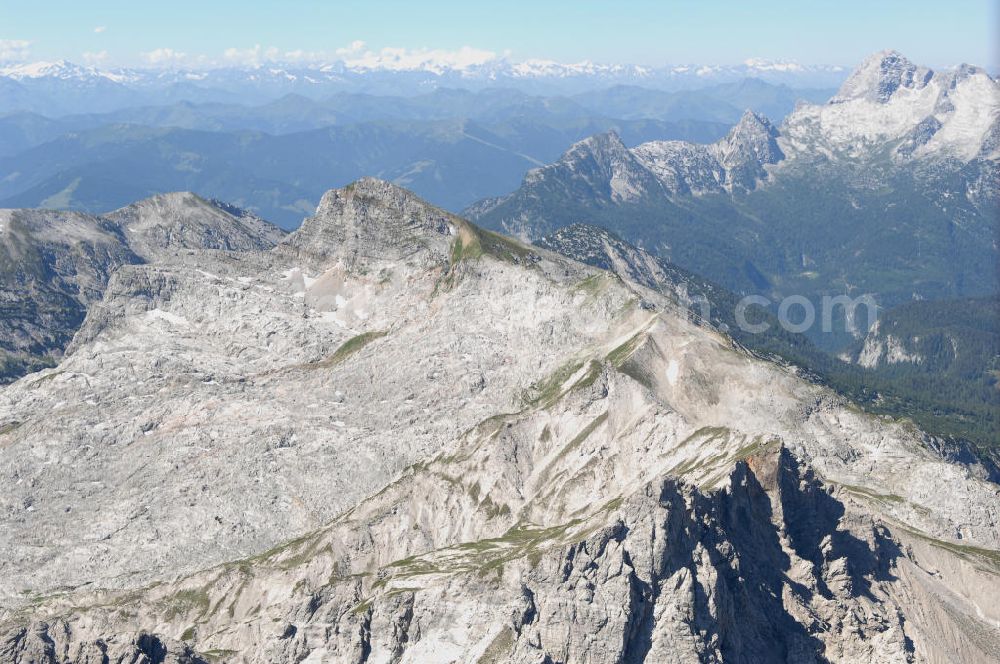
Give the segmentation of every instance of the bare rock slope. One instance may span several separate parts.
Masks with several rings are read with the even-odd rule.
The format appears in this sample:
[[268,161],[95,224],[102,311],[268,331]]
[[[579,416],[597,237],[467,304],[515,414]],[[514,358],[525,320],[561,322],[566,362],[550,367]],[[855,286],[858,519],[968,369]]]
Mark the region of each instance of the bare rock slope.
[[30,371],[55,364],[83,321],[89,306],[101,300],[111,274],[123,265],[147,262],[178,251],[201,249],[258,250],[271,248],[281,240],[284,232],[251,214],[207,201],[191,193],[172,193],[152,197],[103,216],[51,210],[0,210],[0,335],[0,384],[8,383]]
[[1000,616],[993,598],[1000,587],[1000,490],[978,466],[950,464],[931,450],[926,436],[910,424],[871,416],[783,367],[751,357],[713,329],[691,323],[669,298],[636,283],[477,228],[384,182],[368,179],[326,195],[313,218],[275,249],[265,252],[187,251],[117,271],[59,367],[27,376],[0,393],[0,589],[0,660],[22,662],[105,661],[378,662],[808,662],[989,661],[1000,644]]

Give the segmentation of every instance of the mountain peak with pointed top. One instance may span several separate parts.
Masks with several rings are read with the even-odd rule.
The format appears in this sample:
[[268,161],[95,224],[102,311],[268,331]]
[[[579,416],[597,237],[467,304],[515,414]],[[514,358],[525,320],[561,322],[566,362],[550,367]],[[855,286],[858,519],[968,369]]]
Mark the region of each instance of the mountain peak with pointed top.
[[739,121],[724,138],[712,146],[715,156],[726,170],[728,184],[749,190],[755,187],[757,180],[766,177],[765,164],[774,164],[784,159],[784,154],[778,144],[777,140],[779,133],[777,129],[766,117],[747,108]]
[[613,129],[590,136],[579,141],[571,146],[565,155],[576,155],[586,152],[605,152],[609,151],[620,152],[628,150],[618,134]]
[[877,159],[887,151],[898,160],[953,159],[968,162],[980,155],[989,138],[990,128],[1000,113],[1000,84],[980,68],[964,64],[952,70],[937,72],[914,64],[896,51],[882,51],[867,58],[854,72],[827,105],[801,105],[784,120],[781,130],[781,147],[788,154],[799,154],[810,158],[866,160]]

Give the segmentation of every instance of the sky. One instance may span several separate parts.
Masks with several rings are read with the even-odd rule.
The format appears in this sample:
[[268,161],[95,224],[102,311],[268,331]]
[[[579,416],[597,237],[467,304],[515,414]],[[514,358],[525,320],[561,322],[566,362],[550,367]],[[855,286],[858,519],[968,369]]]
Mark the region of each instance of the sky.
[[388,0],[360,2],[353,0],[173,0],[165,3],[142,0],[0,0],[0,61],[67,59],[76,62],[107,66],[178,66],[262,63],[268,61],[310,61],[409,56],[428,51],[463,62],[505,57],[518,61],[530,59],[654,65],[677,64],[734,64],[752,57],[812,64],[853,65],[874,51],[894,48],[919,64],[941,67],[967,62],[995,68],[998,58],[996,47],[1000,0],[952,0],[945,2],[882,0],[751,0],[737,1],[707,0],[505,0]]

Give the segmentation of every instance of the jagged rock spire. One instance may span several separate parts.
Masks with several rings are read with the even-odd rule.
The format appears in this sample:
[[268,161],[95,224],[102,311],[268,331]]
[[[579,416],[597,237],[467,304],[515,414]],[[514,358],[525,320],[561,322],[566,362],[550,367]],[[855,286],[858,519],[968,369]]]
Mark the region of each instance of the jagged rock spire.
[[784,155],[777,142],[778,131],[766,117],[747,109],[739,121],[724,138],[713,146],[713,152],[726,171],[729,184],[738,188],[753,189],[757,180],[766,177],[765,164],[773,164],[782,160]]

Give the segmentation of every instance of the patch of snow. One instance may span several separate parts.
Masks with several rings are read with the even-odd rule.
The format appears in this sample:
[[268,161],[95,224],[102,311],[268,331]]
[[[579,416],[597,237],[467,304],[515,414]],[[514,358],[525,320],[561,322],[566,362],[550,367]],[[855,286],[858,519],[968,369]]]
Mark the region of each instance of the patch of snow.
[[671,359],[668,364],[666,375],[667,379],[671,386],[675,386],[679,375],[680,365],[676,359]]
[[283,280],[290,282],[293,287],[301,287],[303,293],[311,287],[318,279],[318,277],[311,277],[298,267],[294,267],[282,273]]
[[344,65],[351,70],[360,71],[380,70],[385,71],[425,71],[440,75],[448,71],[462,72],[485,65],[496,60],[499,56],[494,52],[465,46],[453,51],[438,49],[428,49],[384,48],[379,51],[366,51],[344,60]]
[[759,71],[797,72],[805,71],[805,68],[799,63],[788,61],[774,61],[758,58],[751,58],[744,61],[744,65],[749,69]]
[[190,322],[186,318],[158,308],[155,308],[145,313],[146,318],[156,320],[162,320],[172,325],[181,326],[190,326]]

